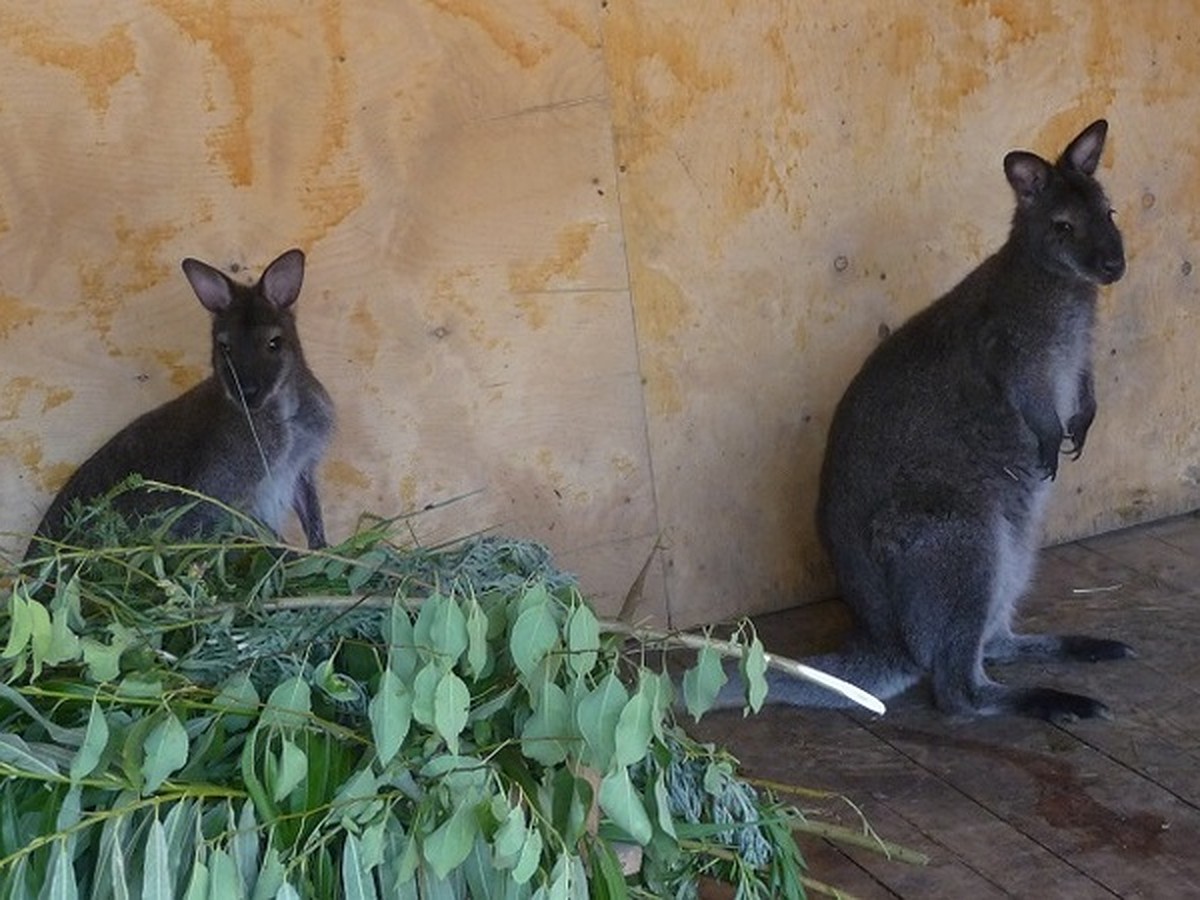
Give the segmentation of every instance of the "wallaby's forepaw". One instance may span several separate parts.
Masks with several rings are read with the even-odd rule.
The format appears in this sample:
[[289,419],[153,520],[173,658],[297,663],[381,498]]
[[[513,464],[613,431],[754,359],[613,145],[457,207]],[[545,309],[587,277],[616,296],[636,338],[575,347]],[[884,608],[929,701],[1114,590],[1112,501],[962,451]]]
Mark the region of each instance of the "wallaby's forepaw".
[[1077,438],[1073,435],[1068,434],[1066,437],[1067,445],[1062,449],[1062,453],[1070,457],[1073,461],[1077,460],[1081,457],[1083,448],[1083,441]]
[[1086,696],[1047,688],[1034,688],[1021,692],[1013,704],[1013,711],[1021,715],[1057,723],[1063,723],[1086,719],[1111,719],[1112,715],[1106,705],[1099,701]]
[[1062,655],[1069,659],[1088,662],[1108,661],[1136,657],[1136,652],[1128,645],[1120,641],[1076,635],[1062,637]]
[[1048,456],[1044,453],[1039,453],[1039,467],[1042,473],[1042,480],[1054,481],[1056,477],[1058,465],[1058,458],[1057,451],[1052,455]]
[[1074,460],[1078,460],[1082,453],[1088,432],[1095,415],[1094,401],[1088,410],[1071,417],[1066,426],[1066,439],[1069,443],[1069,447],[1063,450]]

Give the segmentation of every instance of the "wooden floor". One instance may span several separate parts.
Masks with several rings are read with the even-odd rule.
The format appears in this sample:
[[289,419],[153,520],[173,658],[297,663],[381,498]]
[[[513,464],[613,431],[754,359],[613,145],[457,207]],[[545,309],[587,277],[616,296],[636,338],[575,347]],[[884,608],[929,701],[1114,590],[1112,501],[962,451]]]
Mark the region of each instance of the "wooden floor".
[[[1185,516],[1044,551],[1038,578],[1022,612],[1023,630],[1071,632],[1118,638],[1134,645],[1138,658],[1109,663],[1006,666],[993,674],[1011,684],[1043,684],[1093,695],[1111,707],[1113,719],[1058,726],[1026,719],[954,720],[935,712],[921,689],[893,703],[886,716],[774,708],[743,721],[736,713],[716,713],[689,731],[728,746],[752,777],[839,792],[855,804],[880,836],[928,855],[926,867],[908,865],[857,849],[844,850],[815,839],[801,842],[813,877],[862,898],[1200,898],[1200,657],[1200,518]],[[764,618],[759,627],[770,650],[799,655],[827,629],[829,616],[811,608]],[[798,806],[855,828],[862,824],[848,802],[795,799]]]

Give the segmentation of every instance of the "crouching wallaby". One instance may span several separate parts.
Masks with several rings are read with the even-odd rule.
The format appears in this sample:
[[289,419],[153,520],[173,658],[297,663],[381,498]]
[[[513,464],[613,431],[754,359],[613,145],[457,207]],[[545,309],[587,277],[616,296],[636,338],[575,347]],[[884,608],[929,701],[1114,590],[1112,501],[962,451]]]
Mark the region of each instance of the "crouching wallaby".
[[[1011,689],[988,678],[984,663],[1019,659],[1102,660],[1126,657],[1133,652],[1121,642],[1088,637],[1017,635],[1012,630],[1014,613],[1033,571],[1044,507],[1062,451],[1078,459],[1095,413],[1090,347],[1098,287],[1116,282],[1126,271],[1122,240],[1103,190],[1094,178],[1108,125],[1098,120],[1073,139],[1055,165],[1022,150],[1007,154],[1003,167],[1017,200],[1008,241],[945,296],[907,322],[874,350],[848,388],[833,417],[820,482],[817,525],[857,629],[842,652],[805,661],[887,699],[928,676],[937,705],[948,713],[972,715],[1015,714],[1057,720],[1108,716],[1098,700],[1049,688]],[[799,705],[844,705],[840,698],[804,682],[776,676],[767,699]]]
[[[314,471],[327,446],[334,424],[332,400],[305,362],[292,310],[303,281],[304,254],[293,248],[271,263],[254,286],[241,285],[202,261],[184,259],[183,270],[201,304],[212,314],[212,375],[181,396],[139,417],[106,443],[76,471],[54,499],[37,530],[39,536],[54,538],[64,533],[68,511],[74,500],[87,501],[108,491],[132,474],[201,492],[256,518],[278,534],[289,506],[296,511],[310,547],[325,546],[325,536]],[[116,503],[123,513],[138,516],[187,500],[174,493],[134,490],[121,494]],[[208,531],[220,522],[221,510],[210,504],[199,504],[175,526],[179,534]]]

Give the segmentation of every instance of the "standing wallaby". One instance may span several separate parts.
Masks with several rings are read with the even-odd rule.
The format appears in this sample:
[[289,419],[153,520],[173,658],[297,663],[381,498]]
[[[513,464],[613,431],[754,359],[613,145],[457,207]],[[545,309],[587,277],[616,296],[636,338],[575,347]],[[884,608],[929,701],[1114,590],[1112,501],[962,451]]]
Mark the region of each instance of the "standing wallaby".
[[[333,427],[333,409],[329,395],[305,363],[292,309],[303,281],[304,254],[293,248],[271,263],[252,287],[238,284],[216,269],[195,259],[185,259],[181,266],[199,301],[212,315],[212,376],[177,398],[137,418],[106,443],[75,472],[55,498],[37,530],[37,535],[54,538],[64,533],[66,514],[74,500],[86,501],[101,495],[135,473],[150,479],[198,491],[250,515],[278,533],[289,506],[296,511],[310,547],[325,546],[325,533],[313,472],[324,453]],[[141,515],[182,502],[179,494],[135,489],[121,494],[116,504],[123,513]],[[178,533],[208,531],[222,519],[220,509],[201,502],[175,526]]]
[[[1016,635],[1011,628],[1016,607],[1032,576],[1045,505],[1061,451],[1078,459],[1095,413],[1090,347],[1098,286],[1116,282],[1126,270],[1122,241],[1103,190],[1093,177],[1102,153],[1108,123],[1095,121],[1068,145],[1055,165],[1022,150],[1007,154],[1003,167],[1017,199],[1009,240],[951,291],[886,338],[869,357],[843,396],[832,421],[820,483],[818,529],[857,627],[845,650],[805,661],[887,699],[929,676],[937,706],[948,713],[974,715],[1017,714],[1054,720],[1107,716],[1107,707],[1092,698],[1047,688],[1011,689],[988,678],[984,665],[1018,659],[1107,660],[1133,654],[1124,643],[1087,637]],[[772,679],[768,700],[807,706],[845,705],[844,700],[807,683],[779,676]]]

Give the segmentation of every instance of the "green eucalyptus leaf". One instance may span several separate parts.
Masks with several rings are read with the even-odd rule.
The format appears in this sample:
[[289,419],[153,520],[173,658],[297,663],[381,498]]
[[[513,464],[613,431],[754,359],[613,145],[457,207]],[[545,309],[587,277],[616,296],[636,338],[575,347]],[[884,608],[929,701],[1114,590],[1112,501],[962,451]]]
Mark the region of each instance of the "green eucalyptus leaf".
[[525,840],[511,874],[512,879],[517,885],[522,885],[528,882],[539,867],[543,848],[543,839],[537,828],[526,831]]
[[380,817],[362,830],[359,840],[359,852],[361,865],[367,869],[374,869],[382,864],[384,857],[384,844],[385,834],[390,823],[388,817]]
[[346,836],[343,848],[343,856],[341,868],[343,893],[344,900],[374,900],[377,896],[374,879],[369,868],[363,866],[361,859],[359,839],[352,833]]
[[670,801],[666,785],[665,772],[659,772],[654,780],[654,798],[656,810],[656,820],[660,830],[674,840],[678,840],[670,810]]
[[475,680],[484,675],[487,670],[491,655],[488,643],[488,634],[489,620],[476,598],[471,597],[467,604],[466,624],[468,639],[466,662],[466,670]]
[[8,733],[0,733],[0,762],[9,765],[20,773],[29,775],[35,778],[57,780],[59,772],[52,759],[43,754],[36,753],[20,736]]
[[564,690],[552,681],[545,681],[542,686],[533,715],[526,722],[521,732],[521,751],[527,757],[547,766],[558,765],[566,759],[569,751],[569,740],[573,733],[569,704]]
[[616,730],[621,714],[629,699],[625,686],[613,672],[609,672],[580,702],[576,709],[576,721],[587,751],[584,755],[585,762],[599,771],[607,771],[616,752]]
[[34,601],[29,604],[28,609],[30,624],[30,643],[32,658],[32,679],[36,680],[40,674],[42,666],[46,663],[53,639],[52,627],[49,612],[43,604]]
[[163,823],[155,816],[150,826],[145,849],[142,871],[142,897],[146,900],[158,900],[158,898],[169,898],[174,896],[174,886],[170,868],[166,835]]
[[710,646],[705,646],[698,652],[696,665],[686,671],[683,677],[683,692],[685,704],[689,712],[697,722],[704,713],[711,709],[720,690],[727,680],[722,664],[721,655]]
[[118,683],[116,691],[118,698],[125,700],[161,699],[163,692],[163,681],[146,672],[131,672]]
[[591,785],[586,779],[577,776],[566,766],[547,771],[551,796],[551,822],[556,832],[566,846],[572,847],[579,841],[587,827],[587,818],[592,808],[593,794]]
[[212,851],[209,860],[209,897],[213,900],[243,900],[246,895],[245,886],[242,881],[233,857],[224,849],[218,848]]
[[89,775],[95,770],[107,745],[109,737],[109,726],[97,702],[93,700],[90,710],[84,740],[71,764],[69,775],[72,781],[76,782]]
[[530,607],[520,614],[513,626],[510,638],[510,650],[514,664],[526,679],[530,679],[538,665],[560,642],[559,627],[550,604],[541,604]]
[[429,662],[417,672],[413,685],[412,716],[420,724],[430,728],[435,728],[435,695],[442,678],[443,671],[436,660]]
[[8,602],[9,622],[9,631],[7,643],[0,657],[7,659],[14,658],[23,652],[31,640],[33,627],[32,604],[41,605],[26,597],[23,585],[20,590],[14,590]]
[[167,846],[169,865],[177,884],[183,874],[185,861],[193,858],[197,840],[203,836],[198,832],[202,802],[196,800],[186,799],[172,805],[164,819],[163,823]]
[[462,873],[466,883],[467,896],[474,900],[506,900],[509,893],[506,889],[506,879],[498,877],[491,846],[481,833],[476,838],[471,851],[462,866]]
[[591,892],[593,900],[628,900],[629,895],[627,883],[619,860],[608,842],[598,839],[590,842],[588,855],[591,866]]
[[234,834],[229,843],[229,849],[238,869],[242,883],[248,888],[255,882],[259,869],[259,837],[254,805],[251,801],[246,801],[242,805]]
[[49,880],[43,895],[48,900],[76,900],[79,894],[68,840],[59,840],[54,843],[49,866]]
[[674,683],[667,672],[655,672],[644,668],[639,677],[639,690],[651,703],[650,719],[655,736],[660,741],[667,742],[667,729],[665,724],[669,719],[669,713],[673,706],[675,697]]
[[347,587],[350,593],[356,594],[370,581],[380,567],[387,562],[387,555],[383,550],[377,549],[369,551],[356,559],[354,564],[350,568],[346,577]]
[[491,772],[488,763],[476,756],[465,756],[449,754],[435,756],[419,770],[419,775],[423,782],[438,782],[447,789],[455,802],[467,801],[474,803],[483,797]]
[[631,781],[627,769],[620,767],[603,778],[598,794],[598,802],[605,815],[619,828],[640,845],[648,844],[653,834],[653,827],[641,798]]
[[148,795],[155,793],[168,777],[186,764],[188,757],[188,739],[185,729],[176,716],[168,710],[150,730],[146,737],[143,747],[143,761],[141,770],[143,778],[142,793]]
[[748,704],[751,710],[756,713],[761,710],[767,694],[767,683],[765,675],[767,670],[766,654],[761,640],[755,635],[740,663],[740,670],[746,687]]
[[212,702],[212,708],[222,716],[225,727],[232,732],[240,731],[246,728],[258,714],[260,707],[260,697],[248,673],[239,670],[225,680]]
[[470,699],[469,691],[464,682],[453,672],[446,672],[436,687],[434,697],[434,727],[445,741],[451,753],[457,754],[459,745],[459,736],[467,723]]
[[117,630],[110,642],[105,643],[92,636],[85,636],[80,639],[80,649],[83,661],[87,669],[87,679],[94,683],[106,683],[116,681],[120,676],[120,660],[123,653],[133,642],[133,636],[125,633],[115,624],[109,628],[110,632]]
[[551,594],[545,582],[538,579],[526,586],[515,606],[513,615],[518,618],[522,614],[532,608],[550,605],[554,602]]
[[383,804],[378,798],[379,781],[369,768],[357,771],[338,789],[333,802],[343,821],[361,823],[371,820]]
[[454,665],[469,645],[466,618],[453,598],[437,592],[423,602],[414,630],[414,640],[417,646],[440,661],[444,670]]
[[572,861],[576,858],[569,854],[559,855],[551,872],[546,894],[547,900],[570,900],[573,891],[572,883],[575,872]]
[[386,631],[384,637],[388,644],[389,650],[387,668],[391,671],[406,685],[411,685],[419,657],[416,649],[413,624],[408,611],[400,599],[396,597],[392,604],[386,626]]
[[80,659],[81,655],[80,638],[72,631],[68,621],[70,614],[69,609],[61,608],[53,611],[51,615],[51,621],[50,640],[45,652],[44,661],[47,665],[54,666]]
[[493,842],[495,865],[499,868],[513,868],[519,859],[527,838],[526,818],[524,810],[519,804],[510,809],[496,833]]
[[69,747],[79,747],[83,744],[85,736],[85,727],[66,728],[57,724],[41,712],[19,691],[10,685],[0,682],[0,699],[10,702],[35,721],[44,729],[56,743]]
[[654,732],[651,720],[652,705],[640,688],[630,698],[621,711],[615,731],[615,757],[617,766],[628,766],[640,761],[645,757]]
[[413,696],[401,680],[389,668],[382,672],[379,686],[368,706],[368,718],[370,722],[377,755],[381,766],[386,766],[396,756],[410,729],[412,718]]
[[479,828],[473,805],[460,804],[442,824],[423,840],[422,855],[438,879],[443,879],[466,859],[470,852]]
[[298,675],[284,680],[272,690],[259,717],[259,725],[263,728],[296,728],[306,724],[312,711],[311,690],[306,680]]
[[567,624],[568,664],[577,675],[584,675],[590,672],[597,663],[600,644],[599,623],[594,613],[587,604],[581,602],[572,612]]
[[251,900],[271,900],[278,897],[286,884],[286,871],[277,848],[272,845],[264,854],[262,866],[253,881],[253,890],[251,894]]

